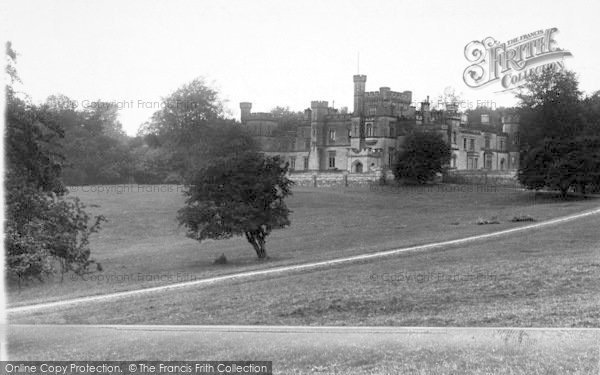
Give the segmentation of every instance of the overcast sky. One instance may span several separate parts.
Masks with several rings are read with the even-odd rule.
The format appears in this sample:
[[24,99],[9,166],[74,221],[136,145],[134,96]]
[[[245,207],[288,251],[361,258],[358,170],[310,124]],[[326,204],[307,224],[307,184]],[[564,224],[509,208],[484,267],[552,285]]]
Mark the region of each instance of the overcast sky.
[[360,73],[367,75],[367,91],[387,86],[396,91],[412,90],[415,101],[440,95],[446,86],[453,86],[469,103],[492,101],[498,105],[515,104],[512,94],[495,93],[502,88],[498,85],[484,89],[471,89],[462,81],[463,72],[469,64],[464,56],[465,45],[473,40],[481,40],[489,36],[504,41],[541,29],[556,27],[559,31],[555,38],[559,47],[572,51],[573,57],[565,60],[566,67],[578,73],[581,88],[589,93],[600,89],[600,1],[430,1],[280,1],[83,1],[79,0],[43,1],[4,1],[3,34],[19,53],[17,66],[24,90],[38,103],[51,94],[63,93],[83,105],[99,100],[133,103],[133,107],[121,110],[120,118],[127,133],[133,135],[154,110],[145,108],[148,102],[157,102],[183,84],[201,76],[221,92],[233,117],[239,118],[239,101],[251,101],[254,111],[267,111],[279,104],[298,111],[310,106],[310,100],[327,100],[337,107],[352,106],[352,76],[357,73],[357,53],[360,53]]

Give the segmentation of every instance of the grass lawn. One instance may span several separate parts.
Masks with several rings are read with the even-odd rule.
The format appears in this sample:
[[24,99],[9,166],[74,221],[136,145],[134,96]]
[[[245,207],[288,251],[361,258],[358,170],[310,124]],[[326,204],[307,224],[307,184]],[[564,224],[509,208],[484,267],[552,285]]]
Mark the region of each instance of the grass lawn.
[[177,293],[162,292],[111,301],[110,304],[94,303],[13,315],[9,321],[13,323],[141,324],[214,324],[404,326],[475,326],[600,327],[600,214],[583,219],[508,236],[419,253],[407,253],[354,264],[241,281],[229,281],[209,286],[180,289]]
[[[177,226],[176,211],[184,204],[180,189],[175,185],[132,186],[126,190],[121,186],[105,187],[99,192],[89,187],[73,189],[71,194],[79,196],[86,204],[101,206],[91,209],[94,213],[106,215],[108,221],[101,232],[93,236],[91,245],[93,256],[103,265],[103,271],[81,278],[68,274],[62,282],[58,276],[44,284],[34,283],[19,289],[12,285],[8,292],[11,306],[133,289],[255,269],[334,258],[374,251],[463,237],[528,224],[509,222],[515,215],[529,215],[538,220],[544,220],[597,206],[598,200],[588,199],[557,200],[553,197],[504,188],[479,189],[475,186],[463,185],[444,185],[422,188],[397,188],[373,189],[362,187],[330,189],[296,188],[288,203],[293,211],[291,227],[275,232],[268,238],[267,249],[270,259],[264,262],[258,262],[250,245],[242,238],[198,243],[185,237],[184,229]],[[501,223],[492,225],[477,225],[478,218],[489,219],[495,218]],[[229,261],[227,265],[214,265],[213,260],[224,253]]]
[[599,331],[557,330],[462,329],[392,329],[384,331],[374,329],[362,330],[352,329],[342,332],[329,328],[263,332],[244,329],[177,327],[138,328],[134,327],[44,326],[12,327],[8,329],[8,350],[11,360],[132,360],[272,360],[274,374],[296,375],[369,374],[439,375],[462,374],[494,375],[513,374],[578,374],[585,375],[598,373],[600,356],[598,343],[600,338]]

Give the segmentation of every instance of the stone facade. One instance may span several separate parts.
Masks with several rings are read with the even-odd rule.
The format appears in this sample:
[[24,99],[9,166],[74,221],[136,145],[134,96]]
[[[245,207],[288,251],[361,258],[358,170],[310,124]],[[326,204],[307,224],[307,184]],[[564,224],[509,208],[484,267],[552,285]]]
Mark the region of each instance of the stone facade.
[[[269,113],[251,113],[252,104],[248,102],[240,103],[242,124],[251,132],[265,153],[281,155],[288,160],[293,171],[346,171],[353,174],[367,173],[391,169],[396,155],[402,148],[406,135],[415,130],[441,134],[451,147],[452,153],[450,168],[457,170],[515,170],[518,166],[518,117],[506,116],[498,123],[489,120],[488,115],[481,115],[481,121],[467,121],[466,116],[457,112],[456,107],[449,106],[445,111],[430,109],[429,99],[421,103],[419,109],[412,105],[412,91],[391,91],[389,87],[381,87],[378,91],[366,92],[366,75],[354,75],[354,108],[352,114],[330,107],[327,101],[312,101],[310,107],[301,114],[285,117],[279,117]],[[286,121],[289,126],[280,126]]]

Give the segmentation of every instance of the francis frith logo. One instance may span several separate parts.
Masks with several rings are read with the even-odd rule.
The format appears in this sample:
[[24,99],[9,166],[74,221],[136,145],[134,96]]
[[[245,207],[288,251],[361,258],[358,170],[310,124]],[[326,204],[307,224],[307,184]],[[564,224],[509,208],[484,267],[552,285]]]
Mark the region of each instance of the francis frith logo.
[[554,38],[559,29],[555,28],[535,31],[531,33],[522,35],[502,43],[490,36],[480,41],[475,40],[465,46],[464,55],[471,64],[465,70],[463,74],[463,81],[471,88],[483,87],[497,82],[501,84],[503,91],[514,89],[522,85],[527,77],[548,68],[559,70],[564,69],[564,58],[572,55],[570,51],[559,48]]

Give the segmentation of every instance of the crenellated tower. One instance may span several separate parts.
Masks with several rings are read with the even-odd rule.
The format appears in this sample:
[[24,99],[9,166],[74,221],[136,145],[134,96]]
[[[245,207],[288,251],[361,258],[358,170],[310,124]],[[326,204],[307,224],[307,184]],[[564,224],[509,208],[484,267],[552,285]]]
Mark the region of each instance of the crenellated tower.
[[366,75],[353,75],[354,87],[354,116],[363,116],[364,106],[364,99],[365,95],[366,83],[367,78]]
[[309,170],[317,170],[321,169],[321,154],[320,146],[324,144],[324,139],[325,135],[324,128],[325,118],[328,113],[328,101],[311,101],[311,138],[309,156]]
[[248,102],[242,102],[240,103],[241,117],[240,115],[241,122],[243,122],[250,117],[252,107],[252,103]]

